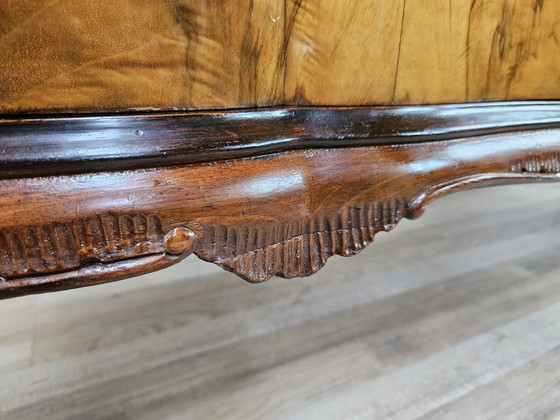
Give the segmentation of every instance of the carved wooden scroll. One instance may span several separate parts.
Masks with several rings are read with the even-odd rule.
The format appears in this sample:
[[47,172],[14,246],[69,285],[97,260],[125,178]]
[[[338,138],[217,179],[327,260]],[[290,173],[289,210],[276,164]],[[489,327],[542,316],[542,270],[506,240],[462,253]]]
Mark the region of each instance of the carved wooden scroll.
[[[427,203],[442,195],[465,188],[510,183],[560,180],[560,106],[556,102],[465,106],[315,110],[242,111],[204,116],[200,114],[110,117],[75,117],[65,124],[55,119],[0,121],[0,139],[4,139],[0,161],[0,298],[82,286],[125,278],[166,267],[192,253],[256,283],[274,276],[291,277],[310,275],[320,269],[331,255],[353,255],[372,242],[376,232],[391,230],[402,218],[417,218]],[[169,116],[172,128],[164,123]]]

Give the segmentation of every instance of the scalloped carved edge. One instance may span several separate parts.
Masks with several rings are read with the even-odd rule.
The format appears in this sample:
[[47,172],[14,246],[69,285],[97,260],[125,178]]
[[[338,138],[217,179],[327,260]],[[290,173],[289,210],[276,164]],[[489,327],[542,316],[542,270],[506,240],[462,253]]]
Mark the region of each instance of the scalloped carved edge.
[[560,153],[543,153],[545,154],[528,156],[517,160],[511,165],[512,172],[525,173],[553,174],[560,172]]
[[[355,255],[373,241],[375,233],[391,231],[407,213],[407,203],[403,198],[371,203],[364,203],[359,206],[346,207],[341,212],[334,215],[322,215],[309,220],[297,220],[298,228],[287,225],[281,225],[276,229],[267,232],[259,231],[252,232],[248,229],[228,229],[221,227],[212,229],[210,235],[205,235],[204,241],[221,245],[223,249],[215,253],[213,262],[251,282],[260,282],[270,279],[273,275],[289,278],[311,275],[321,269],[332,255],[350,256]],[[303,231],[303,233],[280,242],[275,241],[276,230],[291,231]],[[235,252],[227,247],[234,243]],[[262,238],[260,244],[258,238]]]
[[[433,186],[415,199],[396,198],[346,207],[334,214],[327,214],[308,219],[300,219],[265,230],[242,227],[234,229],[219,225],[207,225],[198,235],[186,227],[176,227],[165,233],[160,219],[154,215],[135,214],[118,216],[111,213],[94,216],[88,219],[79,219],[67,224],[61,223],[0,232],[0,267],[12,267],[8,277],[0,277],[0,299],[111,282],[166,268],[194,253],[205,261],[212,262],[252,283],[264,282],[274,276],[289,278],[308,276],[320,270],[332,255],[354,256],[372,242],[376,233],[392,231],[402,218],[415,219],[423,213],[425,205],[442,196],[462,189],[499,183],[543,181],[560,181],[560,173],[539,170],[530,171],[525,168],[555,168],[540,156],[511,166],[515,173],[475,175]],[[33,241],[33,234],[44,241]],[[541,163],[531,165],[536,160]]]
[[[0,179],[5,196],[0,224],[0,298],[83,286],[113,281],[165,268],[192,253],[251,282],[261,282],[274,276],[289,277],[307,276],[320,270],[332,255],[350,256],[359,252],[372,242],[376,233],[393,229],[402,218],[417,218],[428,203],[448,193],[473,187],[523,182],[560,181],[560,127],[535,124],[528,131],[496,132],[453,140],[343,148],[299,150],[257,157],[133,171],[109,170],[83,175],[12,178]],[[78,212],[79,200],[87,200],[87,213]],[[77,184],[79,192],[69,197]]]
[[[475,175],[434,186],[415,199],[395,199],[388,201],[349,207],[330,217],[315,218],[312,222],[299,220],[298,223],[315,226],[315,230],[309,229],[304,233],[279,242],[275,242],[265,245],[253,243],[253,249],[228,257],[221,257],[219,252],[210,256],[202,252],[196,254],[203,260],[214,263],[227,270],[252,283],[258,283],[269,280],[274,276],[286,278],[305,277],[318,272],[326,263],[329,258],[335,255],[347,257],[356,255],[373,242],[376,233],[392,231],[403,218],[416,219],[422,215],[427,205],[436,199],[448,194],[465,189],[500,184],[541,181],[560,182],[560,173],[522,170],[523,173]],[[240,237],[245,246],[247,238],[266,237],[266,233],[245,229],[239,230],[227,229],[220,226],[215,229],[223,234],[205,237],[206,241],[213,243],[213,250],[222,246],[225,250],[228,243],[235,243]]]
[[56,222],[46,225],[0,231],[0,265],[2,272],[0,278],[0,298],[72,288],[115,281],[144,273],[147,266],[152,271],[160,270],[176,263],[191,254],[196,247],[197,239],[193,232],[184,227],[178,227],[164,233],[160,219],[155,215],[132,214],[128,215],[116,215],[111,212],[86,218],[77,219],[69,223]]
[[23,276],[47,274],[72,270],[96,263],[109,263],[115,261],[164,253],[164,233],[161,226],[161,222],[157,216],[140,214],[120,215],[107,213],[87,218],[77,219],[68,223],[56,222],[46,225],[4,230],[0,231],[0,264],[3,279],[17,278]]

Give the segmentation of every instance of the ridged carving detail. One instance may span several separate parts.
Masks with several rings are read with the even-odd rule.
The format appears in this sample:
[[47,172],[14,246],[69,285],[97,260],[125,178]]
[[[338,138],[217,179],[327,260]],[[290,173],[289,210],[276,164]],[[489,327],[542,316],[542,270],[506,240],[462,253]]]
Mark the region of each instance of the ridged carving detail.
[[96,262],[108,262],[164,252],[164,233],[159,219],[154,215],[117,215],[109,213],[84,219],[79,219],[66,223],[54,223],[42,226],[0,231],[0,275],[7,279],[24,275],[43,274],[75,269]]
[[328,258],[336,254],[346,256],[354,255],[370,243],[377,232],[390,230],[406,215],[407,203],[402,199],[395,199],[382,202],[348,207],[334,215],[320,215],[307,220],[301,219],[287,223],[280,223],[273,228],[266,230],[243,228],[234,229],[221,226],[206,228],[203,245],[198,255],[206,260],[210,260],[252,282],[264,281],[275,275],[283,277],[293,277],[309,275],[319,270],[326,262]]
[[519,173],[539,173],[543,174],[560,173],[560,154],[556,153],[549,153],[538,156],[529,156],[522,159],[519,159],[512,163],[511,171]]

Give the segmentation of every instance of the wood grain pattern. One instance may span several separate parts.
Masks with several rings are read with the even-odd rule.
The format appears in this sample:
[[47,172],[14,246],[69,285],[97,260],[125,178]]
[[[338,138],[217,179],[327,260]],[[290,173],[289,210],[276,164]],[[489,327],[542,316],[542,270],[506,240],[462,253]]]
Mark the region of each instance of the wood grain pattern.
[[[468,37],[469,29],[469,13],[475,2],[471,1],[452,1],[448,2],[424,0],[416,1],[406,1],[402,16],[402,25],[400,29],[398,66],[395,70],[394,94],[393,99],[394,103],[459,102],[465,101],[467,97],[467,66],[468,52],[471,47]],[[494,24],[488,16],[478,16],[471,19],[482,19],[482,24],[489,27]],[[481,68],[473,68],[474,72],[480,73]],[[474,101],[482,99],[475,97]],[[505,94],[502,98],[508,98]]]
[[560,5],[555,0],[472,0],[457,2],[442,0],[354,0],[347,2],[332,0],[250,0],[241,5],[236,1],[146,0],[138,1],[58,0],[55,7],[48,0],[6,0],[0,6],[0,113],[104,112],[140,109],[197,109],[287,105],[343,105],[420,104],[519,99],[552,99],[560,97]]
[[551,99],[559,96],[560,66],[560,10],[557,2],[548,0],[475,0],[452,2],[442,0],[356,1],[352,2],[289,0],[287,9],[295,21],[293,33],[287,33],[289,51],[287,55],[293,61],[287,66],[285,100],[287,104],[356,105],[381,104],[412,104],[518,99]]
[[0,4],[0,16],[3,30],[0,34],[0,111],[5,112],[89,110],[103,111],[139,108],[214,108],[267,105],[276,100],[278,41],[282,27],[282,4],[275,0],[248,1],[241,7],[237,1],[166,1],[152,0],[132,1],[88,0],[80,3],[67,0],[57,1],[55,7],[51,1],[9,0]]
[[[528,97],[543,98],[558,95],[556,89],[559,80],[560,58],[559,52],[560,44],[560,4],[554,1],[532,0],[495,2],[497,1],[475,1],[471,8],[469,19],[468,59],[467,100],[486,100],[498,97]],[[487,25],[488,20],[493,24]]]
[[317,104],[322,105],[333,105],[392,104],[399,58],[400,35],[404,0],[396,0],[389,3],[378,1],[354,1],[350,2],[291,0],[287,0],[285,42],[287,58],[285,76],[285,103],[301,105]]
[[[60,118],[6,120],[5,170],[1,173],[0,258],[0,298],[111,281],[169,266],[193,253],[205,261],[213,262],[252,282],[261,282],[273,276],[292,277],[309,275],[319,270],[332,255],[353,256],[370,243],[377,232],[390,230],[403,218],[418,218],[426,204],[448,193],[472,187],[522,182],[560,181],[560,141],[559,114],[555,103],[514,104],[392,108],[275,110],[188,115]],[[31,145],[36,137],[45,143],[48,154],[37,155]],[[181,133],[193,133],[203,142],[181,143]],[[87,146],[98,138],[117,147],[105,149]],[[120,140],[129,135],[136,140],[130,153]],[[19,145],[17,127],[28,128],[26,140]],[[238,133],[241,141],[229,143],[223,133]],[[49,168],[68,164],[67,173],[51,173]],[[49,123],[61,131],[41,137]],[[135,135],[139,122],[147,138]],[[75,171],[72,165],[84,164],[82,171]],[[85,155],[73,152],[79,144]],[[152,141],[162,133],[160,143]]]

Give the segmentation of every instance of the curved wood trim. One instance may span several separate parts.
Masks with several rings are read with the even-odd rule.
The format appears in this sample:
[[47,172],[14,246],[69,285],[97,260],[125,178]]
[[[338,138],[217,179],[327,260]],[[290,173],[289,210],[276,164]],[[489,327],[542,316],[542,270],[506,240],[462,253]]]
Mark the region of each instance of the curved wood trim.
[[[440,196],[467,188],[521,182],[560,181],[560,130],[549,104],[505,104],[497,110],[473,105],[479,116],[470,120],[474,124],[471,128],[454,113],[462,106],[443,107],[421,128],[408,123],[423,121],[418,115],[429,115],[429,109],[407,108],[403,113],[416,115],[397,124],[395,108],[389,108],[394,126],[380,125],[374,133],[371,119],[368,143],[359,143],[358,134],[313,143],[308,130],[331,127],[330,135],[343,132],[339,125],[343,112],[339,108],[339,123],[321,122],[298,135],[304,144],[322,146],[299,149],[296,142],[293,150],[266,154],[260,146],[261,155],[249,158],[203,148],[204,137],[196,138],[201,150],[191,148],[194,143],[185,143],[196,158],[208,152],[208,156],[225,157],[211,162],[196,162],[122,170],[119,158],[98,170],[87,164],[105,162],[93,153],[85,164],[88,173],[73,169],[80,161],[72,159],[81,153],[87,156],[88,148],[68,154],[68,174],[51,176],[56,160],[46,162],[39,152],[18,148],[13,137],[14,154],[7,148],[3,160],[17,169],[3,171],[0,183],[0,298],[84,286],[121,279],[163,268],[193,253],[203,260],[215,263],[251,282],[261,282],[275,275],[283,277],[306,276],[318,271],[332,255],[352,256],[373,241],[375,234],[393,229],[402,218],[417,218],[427,204]],[[353,127],[359,125],[358,115],[380,115],[381,109],[346,110]],[[257,140],[259,127],[264,138],[278,127],[256,126],[251,118],[248,132]],[[17,157],[25,154],[42,159],[36,168],[21,167]],[[503,108],[518,107],[519,114],[508,114],[511,119],[504,119]],[[149,155],[161,163],[176,162],[166,156]],[[111,150],[115,145],[104,136],[97,140]],[[82,143],[76,131],[77,145],[88,143],[91,132],[86,131]],[[139,142],[150,152],[157,150],[157,145]],[[397,141],[383,144],[392,130]],[[344,143],[346,138],[352,147],[326,147]],[[241,152],[250,143],[239,140]],[[502,127],[491,127],[492,122],[502,121]],[[59,143],[69,148],[72,141]],[[313,111],[308,115],[328,115]]]
[[233,159],[304,149],[402,144],[480,136],[518,131],[529,131],[560,127],[560,102],[514,102],[392,107],[332,108],[309,107],[299,108],[273,108],[210,112],[171,113],[21,117],[4,116],[0,121],[0,178],[9,178],[157,167]]
[[178,256],[162,254],[117,261],[108,264],[98,263],[92,263],[71,271],[56,272],[46,275],[33,275],[0,282],[0,299],[4,299],[32,294],[83,287],[112,282],[140,275],[146,273],[146,267],[150,267],[150,271],[155,271],[166,268],[180,261],[189,254]]

